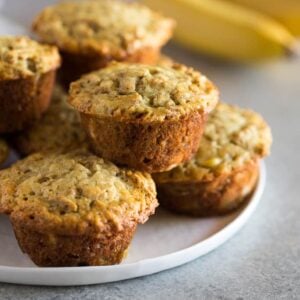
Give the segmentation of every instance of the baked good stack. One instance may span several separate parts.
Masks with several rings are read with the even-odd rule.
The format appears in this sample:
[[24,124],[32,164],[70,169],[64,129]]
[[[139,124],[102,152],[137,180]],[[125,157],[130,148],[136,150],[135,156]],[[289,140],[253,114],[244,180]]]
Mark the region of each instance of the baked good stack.
[[[47,46],[23,37],[1,39],[10,41],[11,47],[0,42],[0,47],[11,53],[20,41],[24,41],[22,56],[12,59],[8,65],[6,56],[0,58],[3,81],[7,73],[15,74],[10,79],[15,86],[13,90],[0,87],[1,101],[6,109],[5,117],[0,114],[0,126],[11,144],[25,158],[7,169],[0,171],[0,212],[9,215],[17,239],[22,250],[39,266],[62,266],[107,265],[120,263],[125,255],[138,224],[146,222],[150,215],[154,214],[159,201],[164,207],[177,213],[203,217],[227,213],[243,204],[255,187],[259,173],[259,160],[270,153],[271,137],[270,129],[261,117],[254,112],[219,102],[219,93],[215,85],[200,72],[160,56],[160,49],[171,36],[174,21],[164,17],[139,4],[127,4],[115,1],[89,1],[64,3],[47,8],[35,19],[33,27],[42,41],[52,45]],[[53,73],[60,63],[58,50],[63,59],[59,80],[66,88],[72,80],[69,91],[56,84],[50,105],[50,86],[54,80],[47,81],[46,92],[38,86],[45,73]],[[24,97],[9,103],[7,91],[12,92],[19,84]],[[38,85],[33,89],[23,89],[18,77]],[[0,161],[6,157],[8,151],[5,142],[0,142]],[[40,108],[30,114],[23,104],[24,99],[29,107]]]

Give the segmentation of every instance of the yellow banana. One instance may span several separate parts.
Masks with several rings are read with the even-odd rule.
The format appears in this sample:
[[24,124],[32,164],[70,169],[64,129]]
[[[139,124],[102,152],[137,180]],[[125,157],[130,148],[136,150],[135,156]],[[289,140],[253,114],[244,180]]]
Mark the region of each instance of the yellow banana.
[[296,35],[300,35],[300,0],[226,0],[235,3],[245,5],[245,6],[259,11],[267,14],[279,21],[289,29],[292,33]]
[[175,39],[185,45],[205,53],[227,59],[243,61],[255,61],[266,58],[279,56],[291,52],[296,42],[295,38],[283,26],[272,19],[264,15],[253,10],[247,9],[242,6],[219,0],[143,0],[147,5],[177,20],[178,25],[175,34]]

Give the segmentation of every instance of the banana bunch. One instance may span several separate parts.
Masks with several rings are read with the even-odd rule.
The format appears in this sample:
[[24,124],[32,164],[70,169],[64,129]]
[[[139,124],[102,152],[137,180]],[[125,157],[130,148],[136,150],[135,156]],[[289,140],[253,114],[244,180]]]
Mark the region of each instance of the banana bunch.
[[[291,32],[299,33],[300,25],[300,0],[144,0],[145,4],[173,18],[177,21],[177,28],[175,32],[175,39],[182,44],[195,50],[224,59],[239,61],[255,61],[290,54],[295,52],[297,46],[297,40]],[[283,9],[285,5],[289,6],[288,2],[295,2],[294,8],[287,9]],[[282,23],[276,20],[281,20]]]
[[243,5],[246,7],[259,11],[268,15],[272,17],[281,23],[294,34],[300,36],[300,0],[226,0],[239,5]]

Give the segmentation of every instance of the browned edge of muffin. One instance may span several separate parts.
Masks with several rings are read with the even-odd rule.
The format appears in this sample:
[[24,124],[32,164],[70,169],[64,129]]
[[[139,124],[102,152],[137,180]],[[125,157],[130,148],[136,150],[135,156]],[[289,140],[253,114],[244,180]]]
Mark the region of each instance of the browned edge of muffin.
[[156,181],[159,203],[167,209],[177,213],[200,217],[220,215],[230,212],[238,208],[249,196],[255,187],[259,176],[259,162],[257,159],[246,164],[240,168],[230,173],[220,174],[210,181],[172,182],[160,183]]
[[[3,147],[2,145],[2,148],[0,143],[0,171],[1,169],[1,165],[5,162],[9,155],[10,151],[10,149],[8,145],[4,142]],[[1,139],[0,142],[1,143]]]
[[24,253],[28,254],[34,263],[41,267],[61,267],[66,266],[70,267],[79,266],[88,266],[111,265],[120,263],[124,257],[132,239],[136,229],[137,223],[129,224],[120,231],[113,231],[94,234],[76,235],[56,235],[38,232],[26,227],[26,222],[17,215],[12,214],[10,217],[16,237],[20,247]]
[[119,58],[113,57],[108,55],[102,56],[99,54],[75,54],[65,51],[61,51],[62,61],[62,68],[59,70],[58,77],[60,81],[67,90],[69,87],[70,83],[78,79],[83,75],[96,70],[106,67],[110,62],[115,61],[119,61],[133,63],[151,64],[155,64],[158,62],[160,55],[160,49],[151,47],[143,47],[145,48],[139,49],[132,53],[128,53],[125,57]]
[[25,78],[13,80],[4,80],[0,81],[0,133],[6,133],[20,130],[27,127],[40,118],[47,109],[50,103],[53,87],[55,80],[56,70],[52,70],[39,76],[33,76]]
[[206,115],[197,111],[181,117],[176,120],[165,120],[161,122],[144,122],[139,120],[128,122],[120,121],[110,118],[100,118],[92,115],[81,113],[81,118],[83,126],[86,130],[90,142],[93,149],[96,154],[119,165],[151,173],[166,171],[181,163],[189,160],[197,150],[199,145],[206,119]]

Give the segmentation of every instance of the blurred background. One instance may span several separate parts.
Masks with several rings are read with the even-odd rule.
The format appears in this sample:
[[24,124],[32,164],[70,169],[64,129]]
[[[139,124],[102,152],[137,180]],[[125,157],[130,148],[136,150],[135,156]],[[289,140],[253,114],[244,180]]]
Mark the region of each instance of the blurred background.
[[[179,44],[196,52],[221,60],[246,63],[255,63],[270,59],[287,57],[299,54],[300,48],[297,38],[300,34],[300,0],[295,0],[140,0],[145,4],[158,11],[175,19],[177,23],[174,40]],[[60,0],[28,0],[16,1],[1,0],[0,5],[4,16],[15,20],[22,25],[29,24],[33,16],[44,7]]]
[[300,0],[163,0],[143,0],[147,5],[172,17],[177,21],[177,28],[175,32],[175,40],[179,43],[198,52],[221,59],[242,62],[256,62],[267,59],[283,56],[289,56],[294,54],[299,51],[299,47],[296,36],[300,35]]
[[[234,282],[250,295],[254,291],[262,294],[267,290],[273,292],[268,295],[278,295],[295,287],[295,282],[299,288],[300,237],[299,198],[300,159],[299,155],[300,127],[299,121],[300,105],[300,61],[299,57],[300,13],[300,0],[143,0],[145,4],[177,20],[177,27],[174,39],[163,51],[174,59],[198,69],[216,83],[220,90],[222,100],[246,108],[251,108],[262,114],[271,126],[274,140],[271,157],[267,161],[267,184],[262,203],[254,216],[250,225],[231,244],[220,257],[212,256],[215,263],[208,257],[202,266],[203,274],[202,281],[194,274],[188,278],[189,283],[195,277],[199,286],[208,281],[230,295],[232,291],[230,284]],[[30,33],[29,28],[32,19],[43,7],[58,1],[52,0],[1,0],[0,5],[0,34]],[[182,283],[182,277],[178,275],[178,282]],[[243,259],[235,260],[241,254]],[[162,282],[164,277],[159,277]]]

